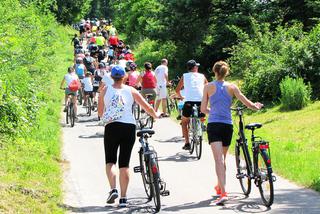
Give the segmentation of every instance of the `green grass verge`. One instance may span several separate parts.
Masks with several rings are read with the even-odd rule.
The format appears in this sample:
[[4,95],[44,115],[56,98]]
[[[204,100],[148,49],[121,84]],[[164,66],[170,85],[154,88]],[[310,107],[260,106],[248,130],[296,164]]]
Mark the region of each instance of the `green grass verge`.
[[[318,101],[299,111],[282,112],[278,106],[253,114],[245,113],[244,118],[246,124],[257,122],[263,123],[263,127],[255,132],[256,136],[260,136],[269,141],[270,142],[272,165],[274,170],[277,174],[306,187],[308,187],[320,192],[320,175],[319,171],[320,167],[320,146],[319,142],[320,128],[320,102]],[[238,118],[234,116],[234,134],[232,144],[230,147],[230,152],[234,154],[234,144],[237,137],[238,125]],[[171,117],[175,119],[178,115],[177,112],[173,112]],[[247,139],[250,139],[250,132],[246,132]],[[206,132],[204,138],[207,140]]]
[[62,173],[59,161],[61,144],[60,138],[61,134],[61,128],[59,123],[61,110],[61,100],[63,91],[59,90],[59,85],[68,66],[72,65],[72,47],[69,43],[70,41],[67,32],[72,33],[72,30],[65,28],[61,28],[62,40],[56,47],[56,57],[55,55],[56,66],[50,77],[52,79],[48,83],[47,91],[45,93],[45,102],[39,112],[38,116],[39,120],[38,127],[30,127],[32,130],[28,137],[16,139],[2,139],[0,150],[0,213],[64,213],[64,211],[60,206],[62,203],[62,192],[61,188],[62,178]]

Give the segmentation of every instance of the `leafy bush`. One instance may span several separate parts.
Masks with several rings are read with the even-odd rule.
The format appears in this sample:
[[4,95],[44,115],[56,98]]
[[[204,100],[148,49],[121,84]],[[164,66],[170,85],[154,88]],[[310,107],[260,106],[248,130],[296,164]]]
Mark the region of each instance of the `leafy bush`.
[[251,99],[261,99],[271,101],[276,101],[280,95],[280,90],[279,83],[287,76],[294,78],[302,77],[305,82],[310,82],[313,98],[320,98],[320,51],[320,25],[316,26],[309,34],[304,33],[301,24],[298,23],[290,27],[277,27],[273,33],[268,24],[253,24],[254,28],[254,36],[251,37],[247,34],[236,28],[233,30],[242,38],[242,42],[232,48],[232,52],[233,56],[229,59],[232,69],[233,74],[238,76],[244,79],[243,90]]
[[311,92],[310,87],[306,86],[304,83],[302,78],[295,79],[288,77],[287,77],[281,81],[280,86],[281,92],[281,96],[280,101],[281,99],[282,108],[286,110],[299,110],[306,106],[310,100],[310,96]]

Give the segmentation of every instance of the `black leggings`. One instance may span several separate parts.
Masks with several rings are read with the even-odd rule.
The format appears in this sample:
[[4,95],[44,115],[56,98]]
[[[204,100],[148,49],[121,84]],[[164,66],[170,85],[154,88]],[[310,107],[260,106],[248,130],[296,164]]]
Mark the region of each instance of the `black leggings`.
[[132,149],[135,142],[135,136],[136,126],[133,124],[124,123],[118,122],[114,122],[105,126],[104,143],[105,154],[105,158],[106,164],[111,163],[116,164],[117,160],[117,154],[118,148],[120,145],[119,162],[119,168],[129,167],[129,165],[131,154]]

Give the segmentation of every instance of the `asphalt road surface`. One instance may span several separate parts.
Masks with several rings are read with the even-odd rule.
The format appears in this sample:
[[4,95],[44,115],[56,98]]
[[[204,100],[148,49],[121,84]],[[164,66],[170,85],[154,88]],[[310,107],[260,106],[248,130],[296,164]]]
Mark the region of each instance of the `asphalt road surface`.
[[[253,184],[252,192],[248,198],[243,195],[238,181],[235,176],[235,163],[234,156],[230,155],[227,161],[227,189],[229,200],[222,206],[214,206],[212,202],[215,184],[217,183],[215,175],[214,160],[209,145],[204,141],[203,154],[199,161],[194,156],[190,156],[188,152],[181,149],[183,142],[180,125],[169,118],[157,119],[154,128],[156,134],[151,138],[150,142],[158,153],[161,177],[167,184],[167,189],[171,191],[169,196],[161,198],[162,205],[160,213],[188,213],[192,214],[211,213],[285,213],[291,214],[298,213],[320,213],[320,194],[316,192],[296,185],[278,176],[274,185],[275,189],[275,196],[274,203],[271,208],[266,208],[261,201],[258,189]],[[118,208],[118,199],[114,205],[106,205],[106,199],[110,190],[105,173],[103,138],[104,127],[98,125],[96,111],[91,117],[85,116],[85,108],[79,107],[79,122],[72,128],[65,124],[64,117],[61,122],[63,130],[64,188],[64,206],[69,213],[154,213],[154,201],[148,202],[143,186],[141,175],[133,172],[133,167],[139,165],[138,155],[139,145],[138,139],[133,149],[130,165],[131,176],[127,195],[129,204],[128,208]]]

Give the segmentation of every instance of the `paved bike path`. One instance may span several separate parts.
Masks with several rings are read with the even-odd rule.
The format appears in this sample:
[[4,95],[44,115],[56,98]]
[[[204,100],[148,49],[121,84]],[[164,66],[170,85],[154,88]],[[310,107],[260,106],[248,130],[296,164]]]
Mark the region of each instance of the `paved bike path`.
[[[156,121],[154,129],[156,133],[150,141],[158,153],[161,176],[167,183],[167,187],[170,191],[170,196],[161,197],[162,207],[160,213],[248,213],[320,213],[320,194],[308,189],[300,187],[278,176],[275,185],[275,201],[269,210],[262,204],[258,190],[254,185],[249,198],[245,198],[241,191],[239,183],[235,176],[235,164],[234,157],[230,155],[227,161],[227,190],[230,200],[223,206],[212,206],[213,187],[216,183],[215,176],[214,162],[209,145],[204,142],[203,155],[199,161],[181,149],[183,145],[180,125],[168,118],[163,118]],[[64,171],[64,205],[68,212],[75,213],[153,213],[154,202],[148,202],[143,187],[141,175],[133,172],[133,167],[138,165],[138,155],[139,143],[137,140],[133,149],[130,170],[131,174],[128,192],[129,207],[118,209],[117,204],[111,205],[105,204],[109,188],[104,170],[103,127],[97,125],[96,113],[90,117],[85,116],[83,107],[79,107],[80,118],[73,129],[62,120],[63,132],[63,147]]]

